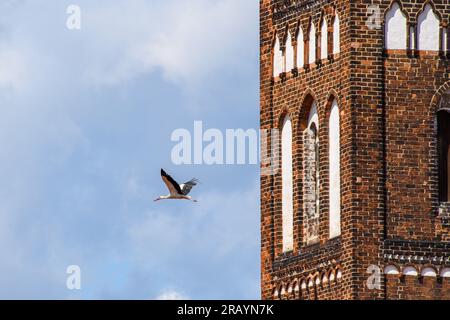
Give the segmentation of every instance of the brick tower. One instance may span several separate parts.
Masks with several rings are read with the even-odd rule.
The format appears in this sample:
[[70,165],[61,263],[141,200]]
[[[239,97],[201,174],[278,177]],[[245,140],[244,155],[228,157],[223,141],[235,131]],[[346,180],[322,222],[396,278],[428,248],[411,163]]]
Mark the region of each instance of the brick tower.
[[279,129],[279,135],[271,135],[270,145],[278,151],[279,164],[261,176],[261,262],[263,299],[450,299],[450,107],[450,2],[446,0],[260,0],[260,33],[261,129]]

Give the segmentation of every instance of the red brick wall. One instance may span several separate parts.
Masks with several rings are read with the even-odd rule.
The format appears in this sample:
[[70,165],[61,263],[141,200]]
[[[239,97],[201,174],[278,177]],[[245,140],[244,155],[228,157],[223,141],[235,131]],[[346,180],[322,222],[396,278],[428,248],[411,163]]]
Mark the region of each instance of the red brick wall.
[[450,293],[450,279],[446,278],[442,280],[438,281],[434,278],[430,277],[423,277],[421,278],[409,276],[404,276],[388,275],[386,277],[387,295],[387,299],[394,300],[448,300]]
[[400,238],[412,240],[432,240],[439,236],[435,233],[436,225],[436,215],[438,208],[437,151],[436,136],[436,106],[432,105],[432,99],[439,87],[445,83],[449,69],[448,59],[442,60],[437,53],[422,54],[418,57],[412,58],[404,53],[389,53],[385,60],[385,80],[387,159],[387,185],[388,207],[387,234],[388,238]]
[[[285,284],[286,290],[290,283],[305,281],[333,271],[339,266],[342,270],[347,270],[340,281],[329,282],[327,286],[320,286],[302,293],[303,297],[350,297],[350,268],[352,254],[350,223],[345,221],[342,226],[342,237],[330,241],[328,233],[328,138],[328,116],[333,97],[338,101],[341,114],[341,140],[342,158],[341,162],[342,188],[343,216],[350,217],[351,204],[352,154],[352,129],[350,113],[350,98],[348,41],[344,41],[348,36],[347,20],[349,5],[343,0],[337,6],[342,27],[341,36],[341,54],[334,56],[332,60],[325,59],[319,64],[310,65],[309,70],[299,69],[297,75],[288,72],[285,80],[278,79],[272,80],[272,42],[276,30],[281,38],[285,38],[286,25],[295,39],[299,22],[306,36],[310,16],[316,25],[316,30],[320,30],[319,22],[322,12],[326,13],[330,28],[335,6],[327,5],[324,11],[319,3],[303,14],[289,9],[278,17],[274,23],[271,1],[261,1],[261,125],[262,129],[278,128],[283,115],[288,112],[292,120],[294,136],[293,154],[294,196],[294,251],[289,254],[282,254],[281,223],[281,172],[271,177],[261,177],[262,205],[262,294],[264,298],[271,298],[275,288]],[[321,181],[320,200],[320,244],[305,247],[302,237],[302,163],[302,133],[312,100],[316,102],[319,114],[320,166]],[[326,248],[333,248],[331,255]],[[284,18],[285,13],[290,18]]]
[[[435,114],[440,95],[449,87],[449,59],[439,54],[425,53],[416,54],[406,51],[384,52],[383,28],[371,30],[366,25],[369,4],[379,4],[382,13],[390,5],[391,1],[330,1],[322,0],[316,1],[260,0],[261,82],[261,129],[280,128],[281,117],[288,112],[293,123],[294,225],[294,251],[287,254],[282,252],[281,225],[281,171],[274,175],[261,177],[261,218],[262,298],[272,299],[274,290],[279,291],[312,280],[314,285],[282,297],[309,299],[369,299],[376,298],[401,299],[412,298],[415,291],[420,298],[450,298],[447,282],[435,277],[434,282],[417,280],[413,285],[406,281],[383,279],[381,290],[370,290],[366,285],[368,266],[373,265],[384,266],[396,259],[400,261],[400,272],[403,265],[400,258],[418,256],[418,271],[427,257],[444,258],[443,262],[429,262],[438,270],[450,263],[446,259],[450,254],[448,221],[439,216],[437,196],[437,166]],[[323,14],[329,19],[329,25],[336,9],[339,13],[341,28],[341,53],[310,66],[309,70],[299,69],[298,74],[289,72],[281,79],[272,79],[272,48],[275,32],[283,40],[288,29],[294,39],[299,25],[303,27],[305,37],[310,18],[316,25],[316,31],[320,30],[319,22]],[[319,114],[320,164],[320,243],[306,247],[302,238],[302,131],[312,100],[316,102]],[[341,237],[328,240],[328,114],[332,97],[339,103],[341,127]],[[424,1],[401,1],[412,23]],[[435,6],[442,16],[442,24],[449,23],[450,5],[446,0],[436,1]],[[342,272],[342,278],[316,285],[315,280],[338,270]],[[415,290],[416,284],[425,290]]]

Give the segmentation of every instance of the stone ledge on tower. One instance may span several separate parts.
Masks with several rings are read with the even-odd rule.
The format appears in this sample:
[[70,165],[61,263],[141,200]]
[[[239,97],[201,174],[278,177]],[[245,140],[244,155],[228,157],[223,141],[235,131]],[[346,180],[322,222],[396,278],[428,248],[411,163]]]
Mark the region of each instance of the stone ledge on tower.
[[[426,298],[431,296],[438,297],[447,297],[450,286],[450,243],[429,241],[410,241],[397,239],[395,240],[386,240],[384,244],[383,265],[383,272],[386,276],[387,298],[415,299],[422,298]],[[434,294],[430,294],[429,290],[434,290]]]

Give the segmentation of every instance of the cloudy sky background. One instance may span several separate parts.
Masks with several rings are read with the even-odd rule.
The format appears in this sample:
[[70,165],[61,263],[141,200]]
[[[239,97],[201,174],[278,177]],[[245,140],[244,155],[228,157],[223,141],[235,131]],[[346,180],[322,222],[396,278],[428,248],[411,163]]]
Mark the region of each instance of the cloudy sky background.
[[[202,166],[174,166],[169,155],[175,143],[170,141],[171,132],[178,128],[193,129],[194,120],[202,120],[205,128],[258,128],[258,1],[226,0],[74,0],[68,1],[0,0],[0,187],[0,250],[3,254],[0,264],[0,298],[81,299],[129,299],[184,298],[197,299],[259,299],[259,214],[258,165]],[[155,197],[166,192],[158,174],[162,166],[181,182],[196,175],[203,183],[193,192],[200,203],[152,202]],[[66,267],[73,264],[81,266],[81,291],[71,291],[66,288]],[[81,30],[68,30],[66,8],[74,3],[81,8]]]

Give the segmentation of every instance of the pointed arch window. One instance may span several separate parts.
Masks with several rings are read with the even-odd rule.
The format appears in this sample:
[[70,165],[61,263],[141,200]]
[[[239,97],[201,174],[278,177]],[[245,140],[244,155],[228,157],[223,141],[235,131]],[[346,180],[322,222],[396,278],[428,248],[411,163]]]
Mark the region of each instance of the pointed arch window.
[[438,112],[437,116],[438,128],[438,152],[439,174],[439,198],[440,202],[450,202],[450,190],[449,186],[450,178],[450,109],[443,109]]
[[450,35],[448,26],[443,28],[442,37],[442,50],[444,54],[449,54],[450,50]]
[[285,49],[286,51],[286,72],[290,72],[294,67],[294,48],[292,44],[292,39],[289,31],[287,31],[287,37]]
[[292,125],[290,117],[286,115],[283,121],[281,135],[281,145],[282,167],[282,228],[283,248],[283,252],[288,252],[293,250],[293,186],[292,163]]
[[339,16],[340,15],[336,14],[334,19],[333,26],[333,54],[336,54],[340,52],[340,21]]
[[309,63],[311,64],[315,63],[316,59],[316,50],[317,52],[316,43],[316,30],[315,26],[313,22],[311,22],[309,36]]
[[336,100],[332,101],[329,119],[329,208],[330,238],[338,237],[341,233],[341,214],[340,209],[341,205],[340,188],[340,119],[339,108]]
[[277,35],[276,37],[273,50],[273,77],[278,77],[283,71],[283,54],[281,50],[280,43],[280,42]]
[[322,24],[321,27],[321,59],[326,59],[328,55],[328,27],[327,23],[326,18],[323,18]]
[[300,25],[299,28],[297,36],[297,68],[301,68],[304,67],[305,61],[304,55],[305,56],[303,29],[302,31],[302,29]]
[[440,23],[439,18],[434,11],[432,6],[429,4],[427,4],[418,18],[418,50],[438,51],[440,46]]
[[303,148],[304,188],[303,192],[304,226],[304,240],[306,244],[316,243],[319,239],[319,192],[320,188],[319,171],[319,122],[317,108],[315,103],[313,103],[309,114],[307,126],[303,133]]
[[386,49],[407,49],[407,19],[406,15],[402,11],[400,6],[396,1],[386,13],[385,20],[385,45]]

